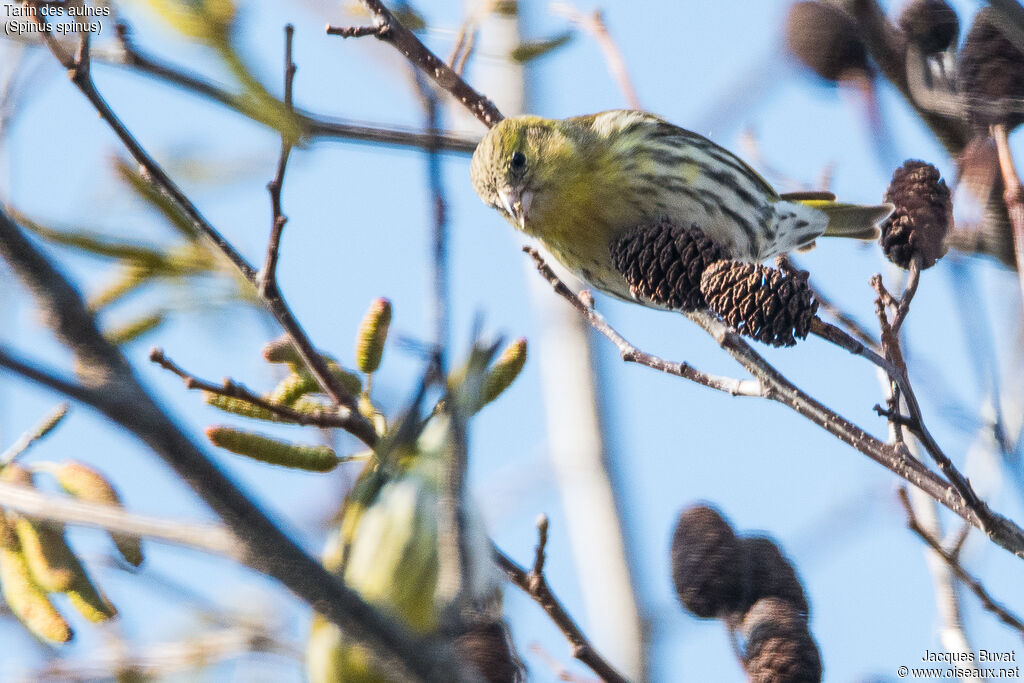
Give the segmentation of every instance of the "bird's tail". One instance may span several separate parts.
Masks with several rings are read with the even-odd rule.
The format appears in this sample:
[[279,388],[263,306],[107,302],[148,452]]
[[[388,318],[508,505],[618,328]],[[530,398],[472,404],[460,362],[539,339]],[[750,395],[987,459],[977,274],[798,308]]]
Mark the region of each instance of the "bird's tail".
[[892,204],[886,204],[871,206],[839,203],[832,200],[816,199],[796,200],[800,203],[822,211],[828,216],[829,221],[824,235],[854,238],[865,240],[875,239],[880,235],[877,225],[891,214],[894,208]]

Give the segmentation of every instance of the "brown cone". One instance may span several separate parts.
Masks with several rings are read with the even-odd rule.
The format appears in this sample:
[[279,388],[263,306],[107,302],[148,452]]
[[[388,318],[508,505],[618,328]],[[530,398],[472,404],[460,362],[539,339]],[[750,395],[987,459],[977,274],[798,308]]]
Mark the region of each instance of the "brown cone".
[[454,646],[459,657],[471,665],[487,683],[520,683],[524,678],[522,666],[512,649],[505,625],[500,621],[474,624],[455,639]]
[[777,270],[753,263],[723,260],[708,267],[702,276],[700,288],[712,311],[742,334],[774,346],[793,346],[797,338],[806,338],[818,305],[807,283],[807,272],[802,272],[786,275]]
[[742,580],[743,565],[739,551],[740,543],[729,524],[715,509],[705,506],[695,506],[684,511],[680,516],[673,537],[671,549],[672,577],[679,600],[687,610],[699,617],[708,618],[722,616],[738,609],[743,599]]
[[932,54],[944,51],[956,42],[959,32],[959,19],[954,9],[944,0],[911,0],[900,13],[897,23],[901,30],[926,54]]
[[952,224],[952,204],[950,191],[934,166],[922,161],[908,160],[895,172],[884,198],[895,206],[894,212],[882,225],[880,244],[889,260],[902,268],[908,268],[914,257],[920,255],[922,269],[931,267],[945,252],[945,239]]
[[1000,101],[1010,103],[1011,99],[1024,99],[1024,54],[1007,38],[999,27],[1003,20],[1001,15],[990,8],[983,8],[977,13],[959,54],[957,74],[958,89],[968,98],[968,109],[973,123],[984,129],[996,123],[1004,123],[1011,127],[1019,125],[1024,119],[1019,106],[1014,111],[1000,112]]
[[707,266],[725,256],[725,252],[696,226],[684,228],[664,219],[657,224],[637,227],[615,242],[610,249],[614,266],[625,278],[636,298],[675,310],[690,311],[705,308],[706,304],[700,290],[701,274]]
[[794,3],[789,9],[786,26],[786,41],[788,50],[806,66],[822,78],[835,82],[854,72],[868,72],[867,53],[853,20],[838,8],[822,2],[807,1]]
[[806,618],[787,602],[776,598],[767,598],[757,602],[745,616],[740,631],[744,641],[743,654],[744,664],[751,683],[820,683],[822,675],[822,668],[819,651],[808,630]]
[[746,611],[755,603],[765,598],[778,598],[787,601],[799,613],[806,615],[810,609],[802,586],[793,566],[780,549],[770,538],[759,536],[740,539],[740,551],[743,556],[746,569],[745,582],[745,600],[740,609]]

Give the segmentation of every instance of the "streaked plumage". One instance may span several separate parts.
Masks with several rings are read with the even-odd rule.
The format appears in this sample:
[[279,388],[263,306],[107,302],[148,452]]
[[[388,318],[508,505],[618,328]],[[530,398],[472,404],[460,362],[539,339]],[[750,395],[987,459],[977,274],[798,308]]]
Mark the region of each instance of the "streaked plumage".
[[528,115],[504,120],[489,131],[474,153],[471,170],[474,187],[484,201],[500,211],[516,228],[539,239],[554,256],[589,284],[619,297],[631,298],[628,286],[610,263],[609,245],[629,229],[665,218],[682,225],[695,224],[738,259],[758,261],[811,244],[818,236],[833,235],[869,238],[878,235],[874,224],[887,216],[892,207],[837,204],[829,194],[782,196],[742,160],[705,138],[641,111],[617,110],[556,121]]

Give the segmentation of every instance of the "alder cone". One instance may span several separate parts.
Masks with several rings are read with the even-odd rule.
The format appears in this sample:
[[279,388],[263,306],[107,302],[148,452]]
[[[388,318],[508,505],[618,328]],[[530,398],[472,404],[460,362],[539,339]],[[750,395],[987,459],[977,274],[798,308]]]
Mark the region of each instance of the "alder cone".
[[789,10],[786,22],[786,42],[789,52],[808,68],[825,80],[836,82],[853,73],[867,73],[869,69],[866,47],[860,38],[856,24],[851,17],[838,8],[823,2],[807,1],[794,3]]
[[710,308],[739,333],[773,346],[793,346],[798,338],[806,338],[818,306],[807,283],[808,273],[802,272],[785,275],[780,271],[755,263],[722,260],[715,263],[705,270],[701,280],[701,290]]
[[822,676],[822,665],[818,648],[808,630],[806,617],[785,600],[774,598],[767,598],[757,602],[747,613],[740,628],[744,643],[743,660],[751,683],[820,683]]
[[1007,38],[1000,27],[1002,15],[987,6],[977,13],[959,54],[957,69],[957,87],[968,99],[968,111],[972,122],[982,130],[993,124],[1002,123],[1014,128],[1024,121],[1024,115],[1018,106],[1007,106],[1005,112],[997,111],[1000,101],[1013,105],[1024,96],[1024,56],[1014,43]]
[[684,511],[680,516],[672,539],[671,552],[672,577],[678,598],[686,610],[701,618],[721,617],[740,608],[745,593],[742,588],[744,567],[740,553],[740,541],[727,521],[713,508],[706,506],[695,506]]
[[952,206],[951,193],[939,172],[933,165],[917,160],[908,160],[895,172],[885,195],[886,201],[892,203],[895,208],[891,216],[883,222],[880,243],[888,259],[902,268],[908,268],[915,257],[920,257],[922,270],[931,267],[945,252],[945,240],[952,223]]
[[959,32],[959,19],[954,9],[944,0],[911,0],[900,13],[897,23],[901,30],[926,54],[933,54],[945,51],[956,42]]
[[725,257],[725,251],[703,233],[696,224],[687,228],[664,219],[653,225],[639,226],[622,237],[610,246],[613,265],[625,278],[636,298],[673,310],[692,311],[706,308],[706,303],[700,289],[701,274],[710,264]]

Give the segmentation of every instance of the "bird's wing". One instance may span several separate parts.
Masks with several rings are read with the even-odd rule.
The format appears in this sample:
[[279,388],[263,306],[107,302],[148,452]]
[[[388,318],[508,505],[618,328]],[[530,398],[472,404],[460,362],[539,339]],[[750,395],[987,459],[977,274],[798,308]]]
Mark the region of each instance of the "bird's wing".
[[698,148],[719,162],[732,167],[746,176],[771,200],[777,200],[779,196],[776,190],[755,170],[748,164],[728,150],[701,135],[670,123],[659,117],[645,112],[636,112],[644,116],[633,125],[646,125],[651,126],[651,137],[677,138],[682,142]]

